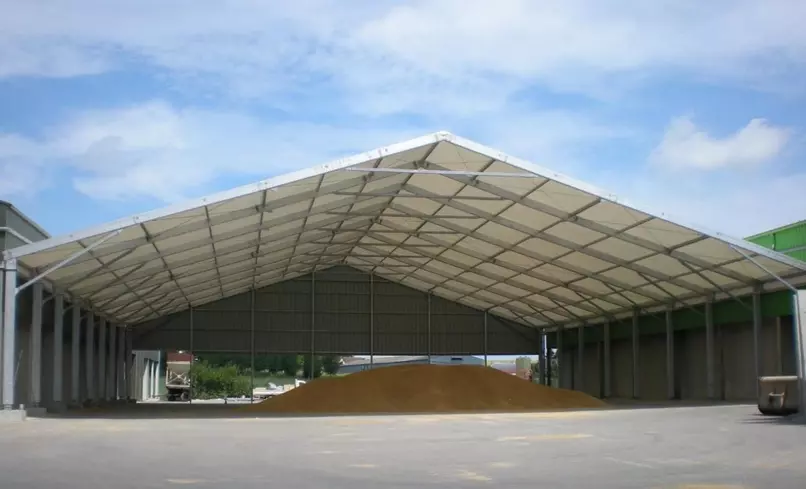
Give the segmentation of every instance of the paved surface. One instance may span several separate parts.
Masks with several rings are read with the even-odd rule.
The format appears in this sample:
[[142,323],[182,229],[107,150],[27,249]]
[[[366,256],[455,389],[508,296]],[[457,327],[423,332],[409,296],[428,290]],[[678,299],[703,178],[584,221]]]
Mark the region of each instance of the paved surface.
[[442,487],[447,488],[670,488],[728,489],[751,488],[802,489],[806,486],[806,426],[754,415],[754,406],[732,406],[610,410],[556,413],[279,418],[225,417],[229,408],[174,406],[159,408],[147,406],[112,414],[96,411],[92,417],[32,419],[25,423],[0,425],[0,487],[22,489],[176,488],[320,488],[345,489]]

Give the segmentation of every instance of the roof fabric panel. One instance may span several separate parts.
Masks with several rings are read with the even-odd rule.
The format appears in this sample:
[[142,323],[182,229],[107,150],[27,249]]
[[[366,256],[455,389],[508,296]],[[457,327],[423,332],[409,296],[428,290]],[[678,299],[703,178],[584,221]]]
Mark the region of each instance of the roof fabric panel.
[[85,301],[110,320],[131,324],[275,283],[338,264],[349,264],[444,298],[491,311],[530,326],[549,327],[592,321],[604,315],[630,314],[632,307],[664,307],[670,302],[686,306],[696,299],[732,290],[747,291],[757,284],[776,284],[771,272],[785,279],[806,277],[806,264],[746,242],[677,222],[668,216],[628,206],[616,197],[570,178],[447,133],[437,133],[192,201],[4,252],[5,259],[16,259],[24,271],[31,274],[59,267],[46,277],[48,283]]

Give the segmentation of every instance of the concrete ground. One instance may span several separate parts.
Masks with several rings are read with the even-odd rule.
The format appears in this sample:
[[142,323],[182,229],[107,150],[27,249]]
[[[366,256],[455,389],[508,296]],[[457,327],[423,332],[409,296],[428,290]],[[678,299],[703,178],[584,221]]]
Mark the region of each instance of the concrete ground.
[[169,488],[181,486],[197,488],[314,488],[345,489],[441,487],[450,488],[666,488],[732,489],[747,488],[803,489],[806,483],[806,426],[756,415],[754,406],[685,407],[514,414],[496,414],[253,418],[232,416],[232,406],[198,405],[146,405],[112,411],[95,410],[58,418],[29,419],[26,423],[0,423],[0,487],[48,489]]

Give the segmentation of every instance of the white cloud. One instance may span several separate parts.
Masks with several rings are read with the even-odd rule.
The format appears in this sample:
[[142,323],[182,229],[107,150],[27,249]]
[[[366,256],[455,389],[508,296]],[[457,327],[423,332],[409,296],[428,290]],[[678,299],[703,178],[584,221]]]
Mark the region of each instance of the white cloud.
[[266,123],[238,113],[191,109],[178,109],[160,101],[111,110],[84,112],[51,129],[41,140],[0,134],[0,163],[3,167],[4,182],[0,189],[0,195],[11,196],[35,193],[48,183],[47,174],[58,169],[67,170],[77,190],[95,199],[124,199],[147,197],[165,201],[173,201],[208,191],[218,178],[247,177],[258,179],[325,162],[333,158],[387,144],[420,134],[406,127],[383,129],[302,123]]
[[666,168],[677,169],[685,169],[689,168],[707,170],[730,167],[745,167],[767,163],[773,160],[782,152],[790,136],[790,129],[772,126],[765,119],[753,119],[744,127],[732,134],[722,138],[714,137],[701,130],[687,117],[681,117],[673,120],[667,129],[663,139],[653,152],[650,158],[653,164]]
[[806,55],[806,32],[799,21],[806,16],[806,2],[737,0],[658,2],[572,0],[568,1],[488,0],[424,0],[402,3],[389,0],[342,2],[334,0],[304,0],[282,3],[189,1],[106,2],[99,0],[50,1],[46,2],[9,2],[0,21],[0,75],[64,76],[125,68],[129,62],[143,62],[181,76],[185,80],[220,87],[219,93],[273,100],[278,93],[303,91],[312,84],[324,83],[347,96],[347,104],[360,113],[484,111],[501,105],[514,93],[532,85],[597,94],[608,91],[616,76],[625,76],[630,80],[672,71],[770,85],[793,79],[790,70],[802,70]]

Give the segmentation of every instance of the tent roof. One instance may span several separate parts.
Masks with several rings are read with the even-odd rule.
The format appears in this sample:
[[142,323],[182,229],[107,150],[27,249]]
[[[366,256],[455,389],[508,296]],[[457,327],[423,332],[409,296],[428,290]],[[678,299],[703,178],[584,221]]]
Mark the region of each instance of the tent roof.
[[75,258],[46,275],[49,284],[84,302],[109,320],[133,324],[344,263],[408,286],[533,326],[568,325],[627,314],[636,308],[647,309],[694,303],[713,297],[747,293],[760,286],[775,287],[777,282],[755,263],[782,277],[799,280],[806,275],[805,263],[737,238],[732,238],[627,205],[612,194],[442,131],[322,165],[67,235],[56,237],[7,251],[5,256],[33,275]]

